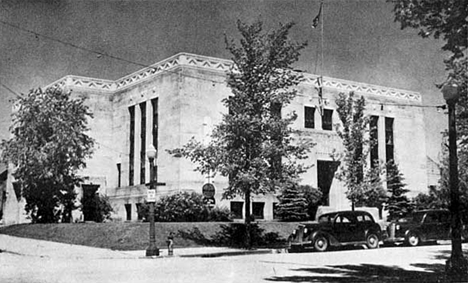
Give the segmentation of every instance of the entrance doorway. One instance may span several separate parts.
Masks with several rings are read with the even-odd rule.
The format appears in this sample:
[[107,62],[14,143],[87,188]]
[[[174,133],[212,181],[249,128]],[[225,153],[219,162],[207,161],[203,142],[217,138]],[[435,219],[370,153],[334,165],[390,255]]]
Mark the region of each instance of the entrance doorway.
[[97,222],[99,217],[98,214],[98,200],[97,189],[98,191],[100,185],[84,184],[81,185],[83,191],[83,195],[81,203],[82,203],[82,210],[84,218],[84,221],[95,221]]
[[330,189],[332,185],[335,173],[337,170],[340,162],[336,161],[332,161],[318,160],[317,163],[317,170],[318,186],[321,190],[323,194],[322,197],[322,205],[328,206],[330,205],[329,201],[329,197]]

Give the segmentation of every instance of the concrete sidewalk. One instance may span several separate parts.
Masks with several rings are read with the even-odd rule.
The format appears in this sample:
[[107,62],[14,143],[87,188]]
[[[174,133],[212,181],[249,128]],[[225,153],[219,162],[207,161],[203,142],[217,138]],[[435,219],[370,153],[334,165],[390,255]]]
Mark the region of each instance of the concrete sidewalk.
[[[145,250],[131,251],[119,251],[107,249],[76,245],[26,238],[16,237],[0,234],[0,251],[29,256],[56,258],[94,259],[146,258],[145,254]],[[257,254],[276,253],[281,251],[269,249],[245,250],[220,247],[195,247],[193,248],[186,248],[174,249],[174,257],[211,257],[228,256],[250,254]],[[168,253],[167,249],[160,249],[160,258],[168,257]]]

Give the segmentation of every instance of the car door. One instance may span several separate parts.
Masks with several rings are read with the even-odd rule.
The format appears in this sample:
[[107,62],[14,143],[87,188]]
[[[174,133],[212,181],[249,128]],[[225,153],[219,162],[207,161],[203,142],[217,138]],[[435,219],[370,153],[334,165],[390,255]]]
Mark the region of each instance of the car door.
[[447,239],[450,232],[450,221],[443,216],[442,212],[436,211],[431,211],[426,214],[422,225],[421,230],[425,237],[429,240],[438,240]]
[[358,227],[356,219],[353,215],[349,214],[338,214],[334,220],[334,225],[333,229],[336,237],[338,241],[344,243],[358,241],[359,237],[356,232]]

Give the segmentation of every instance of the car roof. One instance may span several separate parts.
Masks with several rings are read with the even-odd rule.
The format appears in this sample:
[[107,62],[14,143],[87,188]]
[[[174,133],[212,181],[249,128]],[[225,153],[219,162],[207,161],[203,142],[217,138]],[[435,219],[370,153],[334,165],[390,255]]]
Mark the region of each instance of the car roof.
[[369,212],[361,210],[354,210],[356,211],[348,210],[345,210],[341,211],[337,211],[323,214],[319,216],[319,218],[325,216],[330,216],[338,214],[348,214],[361,215],[365,214],[366,215],[372,215]]

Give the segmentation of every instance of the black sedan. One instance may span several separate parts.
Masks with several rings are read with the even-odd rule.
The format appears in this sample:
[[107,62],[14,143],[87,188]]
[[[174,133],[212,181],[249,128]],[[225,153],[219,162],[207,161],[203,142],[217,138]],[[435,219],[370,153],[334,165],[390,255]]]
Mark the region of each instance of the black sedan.
[[300,250],[304,248],[311,248],[321,252],[325,251],[332,246],[359,245],[365,244],[370,249],[378,248],[381,240],[381,229],[380,225],[376,223],[370,213],[363,211],[339,211],[321,215],[316,222],[308,222],[300,224],[298,228],[292,234],[289,239],[290,251]]

